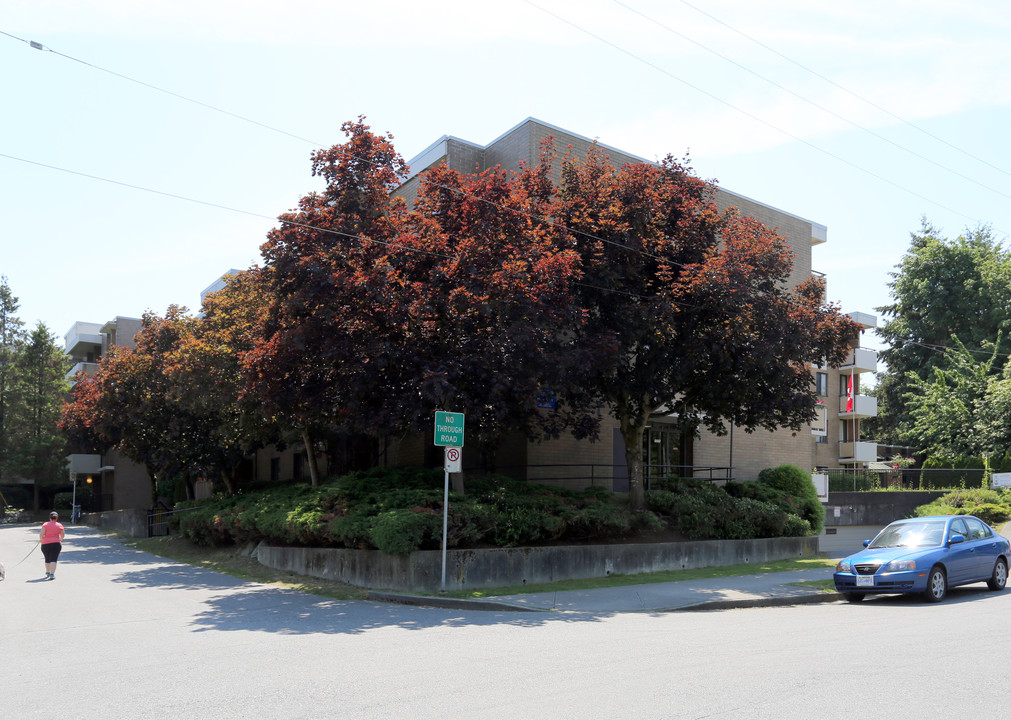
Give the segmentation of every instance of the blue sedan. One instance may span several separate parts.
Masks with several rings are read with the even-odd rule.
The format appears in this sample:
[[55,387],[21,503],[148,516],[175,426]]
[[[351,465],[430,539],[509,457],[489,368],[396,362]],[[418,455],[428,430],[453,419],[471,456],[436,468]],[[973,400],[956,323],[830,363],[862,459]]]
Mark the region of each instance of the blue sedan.
[[836,590],[851,602],[859,602],[868,593],[919,593],[929,602],[941,602],[950,587],[985,581],[991,590],[1002,591],[1007,582],[1009,562],[1009,541],[997,533],[988,525],[974,516],[934,516],[902,520],[889,524],[872,540],[864,542],[865,549],[840,561],[833,576]]

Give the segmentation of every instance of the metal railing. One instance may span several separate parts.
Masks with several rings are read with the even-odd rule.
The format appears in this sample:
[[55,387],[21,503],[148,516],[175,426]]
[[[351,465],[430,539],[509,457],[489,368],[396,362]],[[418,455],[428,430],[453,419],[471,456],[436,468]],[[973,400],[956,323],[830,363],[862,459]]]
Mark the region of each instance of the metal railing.
[[[509,466],[497,465],[494,472],[530,482],[578,487],[603,486],[620,492],[623,485],[627,485],[628,473],[627,464],[572,463],[568,464],[536,464]],[[650,489],[653,482],[675,478],[693,478],[719,482],[733,480],[733,468],[728,466],[662,465],[643,465],[643,478],[646,489]]]
[[898,469],[843,468],[818,471],[829,476],[829,491],[843,492],[847,491],[900,490],[923,490],[983,487],[987,475],[983,468],[961,468]]

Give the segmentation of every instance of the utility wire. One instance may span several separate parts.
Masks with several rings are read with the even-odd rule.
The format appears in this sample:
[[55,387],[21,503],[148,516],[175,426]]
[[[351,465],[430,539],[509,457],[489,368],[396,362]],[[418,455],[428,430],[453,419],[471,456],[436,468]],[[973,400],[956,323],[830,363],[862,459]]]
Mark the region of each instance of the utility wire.
[[951,213],[978,223],[978,219],[942,204],[858,165],[843,157],[810,142],[759,117],[680,77],[632,52],[541,6],[531,0],[524,0],[527,4],[630,57],[635,60],[732,109],[802,144],[891,186]]
[[[67,59],[168,95],[252,124],[302,141],[317,147],[324,147],[324,143],[311,140],[306,138],[214,106],[136,79],[54,50],[35,41],[26,40],[1,30],[0,34],[7,36],[25,43],[36,49],[54,54]],[[464,196],[497,206],[503,209],[545,222],[556,227],[561,227],[558,223],[520,210],[499,205],[489,200],[474,196],[458,188],[454,188],[440,184],[439,187]],[[631,248],[618,242],[598,237],[582,230],[566,228],[569,232],[621,248],[631,252],[639,252],[649,255],[643,251]],[[89,177],[83,173],[67,170],[71,173]],[[366,163],[374,165],[372,161],[366,158],[362,158]],[[151,192],[168,195],[159,191],[149,190]],[[123,184],[116,181],[106,180],[115,184]],[[240,213],[245,211],[228,208]],[[204,201],[192,200],[194,202],[201,203]],[[94,179],[104,180],[105,179],[96,177]],[[651,255],[655,259],[660,259]]]
[[7,32],[0,30],[0,34],[7,36],[25,43],[38,50],[51,53],[72,61],[128,81],[225,115],[314,145],[321,148],[323,144],[249,118],[183,95],[105,68],[55,50],[35,41],[26,40]]
[[[153,194],[258,218],[266,219],[284,224],[352,239],[387,246],[392,248],[401,247],[397,244],[370,237],[352,234],[333,229],[302,223],[288,219],[275,217],[259,213],[142,186],[56,166],[11,155],[0,152],[0,157],[52,170]],[[451,256],[418,248],[408,248],[416,252],[450,260]]]
[[[696,86],[629,51],[528,0],[528,4],[670,77],[755,120],[789,137],[894,187],[954,214],[970,220],[977,219],[941,204],[815,145],[792,134]],[[35,49],[53,54],[171,96],[284,135],[320,147],[324,144],[188,97],[51,49],[41,43],[24,39],[0,29],[1,34],[25,43]],[[618,243],[579,230],[569,229],[571,232],[635,252],[642,252]],[[469,195],[462,190],[445,186],[439,186],[452,192]],[[470,195],[476,199],[486,202],[490,201]],[[514,212],[527,213],[511,208],[507,208]],[[552,222],[545,218],[538,218],[545,222]]]
[[611,0],[616,4],[671,33],[683,39],[762,80],[776,88],[827,114],[888,144],[954,175],[1010,200],[1011,195],[936,161],[931,158],[902,145],[830,109],[825,107],[705,45],[619,0]]
[[879,105],[784,54],[691,3],[686,0],[678,0],[683,4],[792,64],[900,122],[916,130],[932,139],[949,147],[1001,173],[1011,176],[1010,172],[964,149],[959,147]]

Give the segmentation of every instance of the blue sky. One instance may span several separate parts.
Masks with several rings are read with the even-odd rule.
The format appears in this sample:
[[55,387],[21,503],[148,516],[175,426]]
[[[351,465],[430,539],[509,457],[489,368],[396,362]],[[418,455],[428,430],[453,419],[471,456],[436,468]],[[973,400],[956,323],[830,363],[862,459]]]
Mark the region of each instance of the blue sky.
[[924,215],[951,237],[983,222],[1001,239],[1011,233],[1011,85],[1005,77],[1011,62],[1011,7],[1003,0],[816,3],[787,0],[518,0],[349,3],[342,0],[128,2],[124,0],[5,0],[0,15],[0,77],[4,111],[0,116],[0,270],[21,302],[20,317],[32,326],[39,319],[60,337],[77,320],[99,322],[178,304],[198,309],[200,291],[229,268],[244,268],[259,260],[259,246],[276,218],[319,184],[310,174],[310,151],[342,141],[339,124],[364,114],[375,131],[391,132],[399,152],[408,160],[445,133],[483,144],[530,116],[650,159],[690,152],[696,172],[733,191],[828,226],[828,243],[815,249],[814,268],[827,274],[829,297],[846,311],[869,311],[888,302],[888,278]]

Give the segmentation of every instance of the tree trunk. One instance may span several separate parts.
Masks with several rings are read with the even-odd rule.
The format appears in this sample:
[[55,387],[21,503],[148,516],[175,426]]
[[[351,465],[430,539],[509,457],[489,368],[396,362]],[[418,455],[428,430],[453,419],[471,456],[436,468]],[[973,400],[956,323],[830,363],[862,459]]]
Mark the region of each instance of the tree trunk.
[[311,485],[316,488],[319,484],[319,479],[318,466],[314,446],[307,427],[301,427],[301,433],[303,441],[307,454],[311,479]]
[[230,474],[223,467],[219,472],[223,483],[225,484],[227,491],[229,495],[234,495],[235,491],[233,483],[231,480]]
[[627,416],[619,418],[622,436],[625,444],[625,456],[629,480],[629,508],[634,511],[642,511],[646,509],[646,500],[643,471],[643,438],[646,422],[644,413],[641,417],[633,419]]

